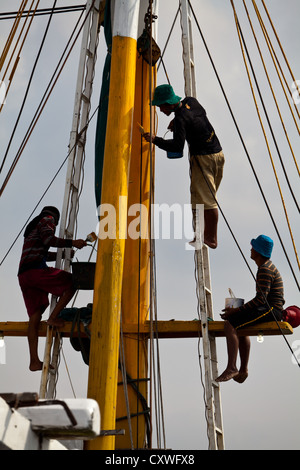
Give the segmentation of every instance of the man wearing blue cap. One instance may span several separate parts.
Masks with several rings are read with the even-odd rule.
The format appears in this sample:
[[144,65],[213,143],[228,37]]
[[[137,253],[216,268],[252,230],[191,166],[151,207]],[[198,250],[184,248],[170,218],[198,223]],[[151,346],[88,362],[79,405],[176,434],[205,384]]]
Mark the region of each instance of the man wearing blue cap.
[[[251,241],[251,259],[254,260],[258,267],[256,279],[256,296],[250,301],[238,308],[226,308],[221,316],[225,321],[225,333],[227,342],[228,356],[228,362],[227,367],[223,373],[216,379],[219,382],[227,381],[233,378],[236,381],[240,383],[244,382],[248,376],[248,365],[250,349],[250,338],[246,336],[238,336],[236,330],[256,324],[265,322],[274,321],[274,317],[279,322],[282,318],[282,313],[284,302],[284,295],[283,282],[280,273],[270,259],[273,247],[273,240],[266,235],[261,235]],[[236,364],[238,352],[240,353],[241,365],[238,371]]]
[[[155,90],[152,105],[160,107],[161,112],[169,116],[173,111],[175,116],[168,128],[173,131],[173,139],[168,140],[158,137],[152,137],[152,142],[160,148],[166,151],[169,158],[181,158],[186,140],[188,142],[190,154],[191,180],[191,201],[194,218],[198,204],[204,204],[204,242],[211,248],[217,248],[217,242],[218,206],[217,204],[216,194],[223,175],[224,157],[220,143],[213,128],[208,119],[205,110],[195,98],[187,97],[181,101],[181,97],[177,96],[170,85],[160,85]],[[151,139],[150,133],[144,133],[144,137],[149,143]]]

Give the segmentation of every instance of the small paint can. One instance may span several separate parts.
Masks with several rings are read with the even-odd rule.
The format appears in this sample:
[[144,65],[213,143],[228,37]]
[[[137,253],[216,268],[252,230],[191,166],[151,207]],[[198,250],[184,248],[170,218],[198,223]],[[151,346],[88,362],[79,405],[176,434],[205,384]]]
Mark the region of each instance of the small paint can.
[[225,309],[228,308],[237,308],[243,305],[244,303],[244,299],[233,297],[235,298],[225,298]]

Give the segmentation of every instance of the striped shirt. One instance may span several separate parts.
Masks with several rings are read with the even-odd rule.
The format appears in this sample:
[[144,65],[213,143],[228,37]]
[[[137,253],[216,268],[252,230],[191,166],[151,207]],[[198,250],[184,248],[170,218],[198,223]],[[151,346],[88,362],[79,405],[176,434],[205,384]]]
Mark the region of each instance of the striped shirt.
[[45,263],[50,257],[48,252],[50,247],[55,247],[59,248],[68,247],[72,247],[72,240],[69,240],[55,237],[55,222],[53,216],[47,215],[40,220],[37,225],[24,240],[21,258],[19,266],[19,274],[28,270],[40,268],[47,265]]
[[284,291],[283,282],[281,276],[279,272],[271,260],[268,260],[259,267],[257,272],[256,283],[256,296],[251,300],[239,308],[239,311],[249,311],[254,310],[258,307],[265,305],[267,302],[270,307],[274,307],[282,310],[285,302],[284,297]]

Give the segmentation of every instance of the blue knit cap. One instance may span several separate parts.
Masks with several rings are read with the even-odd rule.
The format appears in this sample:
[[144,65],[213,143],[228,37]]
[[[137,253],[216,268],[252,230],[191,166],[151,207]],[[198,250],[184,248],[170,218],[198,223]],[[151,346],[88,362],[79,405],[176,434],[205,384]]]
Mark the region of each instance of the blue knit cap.
[[269,237],[265,235],[261,235],[254,239],[251,240],[251,244],[254,250],[263,256],[270,259],[272,251],[273,247],[273,240]]

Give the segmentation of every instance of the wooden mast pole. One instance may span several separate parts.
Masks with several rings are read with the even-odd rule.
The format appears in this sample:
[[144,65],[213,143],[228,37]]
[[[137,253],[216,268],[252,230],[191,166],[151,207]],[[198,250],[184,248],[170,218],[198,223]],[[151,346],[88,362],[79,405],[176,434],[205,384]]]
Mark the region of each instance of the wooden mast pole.
[[[130,162],[135,86],[137,43],[137,30],[140,0],[115,0],[114,7],[112,54],[109,102],[104,160],[101,204],[110,204],[106,207],[114,208],[116,215],[115,237],[99,240],[96,269],[93,308],[93,313],[89,371],[88,397],[96,400],[100,406],[102,431],[115,430],[120,324],[120,318],[123,270],[127,216],[128,179]],[[113,450],[115,446],[115,435],[103,435],[88,443],[88,450]]]
[[[128,206],[133,209],[128,215],[128,237],[126,241],[122,298],[122,316],[123,324],[138,324],[142,326],[148,318],[150,301],[150,220],[150,168],[151,164],[149,146],[145,140],[141,141],[141,134],[137,124],[141,122],[145,130],[150,130],[149,95],[149,65],[140,57],[137,62],[136,94],[133,133],[133,142],[130,175]],[[146,416],[141,401],[137,396],[141,396],[147,400],[148,355],[147,346],[148,339],[141,335],[132,336],[125,335],[124,339],[125,359],[126,370],[130,379],[134,381],[128,388],[130,406],[132,431],[134,448],[143,448],[145,443]],[[120,373],[118,395],[117,417],[124,417],[120,422],[121,427],[125,429],[125,434],[117,437],[117,448],[130,448],[127,414],[122,378]],[[129,236],[133,224],[133,230],[140,230],[140,237]]]
[[[126,240],[122,291],[122,315],[124,356],[119,359],[126,371],[127,376],[125,384],[121,371],[119,373],[117,403],[117,427],[125,430],[125,434],[116,436],[116,445],[117,449],[142,448],[150,444],[151,429],[148,402],[149,373],[148,368],[148,337],[142,334],[129,335],[124,332],[125,324],[138,324],[142,329],[149,316],[150,298],[150,256],[151,177],[154,171],[154,164],[150,155],[150,146],[142,137],[139,127],[140,123],[146,132],[150,131],[150,97],[149,90],[150,72],[152,86],[154,86],[156,73],[156,66],[152,66],[140,55],[137,59],[132,146],[128,198],[128,236]],[[140,0],[140,11],[138,37],[142,34],[145,27],[145,16],[149,8],[149,0]],[[153,6],[157,14],[158,5],[156,0]]]

